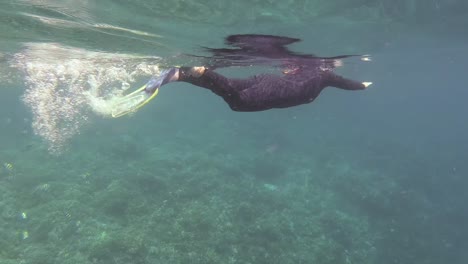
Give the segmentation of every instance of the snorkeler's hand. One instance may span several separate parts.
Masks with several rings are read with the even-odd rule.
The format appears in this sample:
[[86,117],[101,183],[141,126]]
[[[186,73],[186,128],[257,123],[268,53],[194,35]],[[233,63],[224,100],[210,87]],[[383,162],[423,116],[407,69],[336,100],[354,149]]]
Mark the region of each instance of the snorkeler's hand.
[[362,83],[365,87],[366,88],[367,88],[374,83],[370,82],[362,82]]

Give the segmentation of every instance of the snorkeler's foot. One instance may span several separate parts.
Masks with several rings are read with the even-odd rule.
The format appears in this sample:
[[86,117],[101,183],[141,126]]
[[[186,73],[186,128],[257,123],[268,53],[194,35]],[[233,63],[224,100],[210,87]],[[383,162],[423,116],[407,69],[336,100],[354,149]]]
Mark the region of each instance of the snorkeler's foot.
[[152,78],[150,80],[145,86],[145,90],[147,94],[153,94],[157,89],[166,84],[175,81],[179,80],[179,68],[172,68],[161,71],[160,75]]
[[175,68],[175,67],[167,70],[167,74],[165,71],[166,76],[165,76],[163,81],[162,82],[161,86],[170,82],[177,81],[179,78],[179,68]]
[[370,82],[362,82],[362,83],[365,87],[366,88],[367,88],[374,83]]

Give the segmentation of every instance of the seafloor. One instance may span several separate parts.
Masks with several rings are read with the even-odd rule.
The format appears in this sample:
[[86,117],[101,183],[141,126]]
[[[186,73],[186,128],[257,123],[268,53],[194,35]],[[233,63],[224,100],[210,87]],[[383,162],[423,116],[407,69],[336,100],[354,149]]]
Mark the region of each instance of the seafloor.
[[[104,119],[105,125],[85,132],[59,156],[49,155],[46,145],[35,139],[23,142],[21,148],[0,150],[0,158],[13,166],[3,168],[0,176],[1,188],[0,254],[2,264],[19,263],[43,264],[61,263],[339,263],[438,263],[442,259],[450,259],[450,250],[442,247],[438,234],[449,237],[457,233],[457,229],[437,222],[438,208],[427,200],[429,195],[412,183],[426,172],[423,167],[410,161],[422,157],[405,157],[400,148],[387,146],[382,153],[370,139],[367,152],[353,153],[353,146],[340,144],[347,140],[334,140],[332,136],[323,136],[311,146],[294,147],[295,143],[281,137],[281,132],[261,137],[262,130],[251,125],[215,120],[201,128],[171,133],[161,123],[144,127],[154,132],[154,137],[148,137],[148,131],[128,130],[129,122],[141,123],[145,119],[136,117],[120,123]],[[327,128],[311,135],[311,141]],[[420,253],[433,251],[426,257]]]

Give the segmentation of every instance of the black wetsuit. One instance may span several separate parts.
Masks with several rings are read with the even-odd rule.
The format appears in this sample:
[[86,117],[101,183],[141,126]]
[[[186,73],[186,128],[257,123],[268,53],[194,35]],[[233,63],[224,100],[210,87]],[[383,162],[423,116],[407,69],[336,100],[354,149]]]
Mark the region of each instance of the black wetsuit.
[[[300,40],[286,37],[264,35],[231,35],[226,40],[227,44],[238,47],[234,49],[207,49],[215,55],[209,58],[209,65],[203,75],[196,77],[190,76],[190,67],[180,67],[178,81],[187,82],[210,90],[224,99],[234,111],[261,111],[276,108],[284,108],[312,102],[326,86],[330,86],[348,90],[362,90],[366,87],[360,82],[346,79],[333,73],[334,64],[337,59],[353,56],[347,55],[327,58],[297,54],[283,46]],[[227,78],[213,70],[217,68],[233,66],[243,66],[245,65],[273,65],[289,72],[281,75],[271,74],[264,74],[256,75],[247,79],[241,79]]]
[[193,77],[186,74],[189,69],[184,67],[179,72],[179,81],[187,82],[197,86],[206,88],[223,98],[233,111],[261,111],[276,108],[284,108],[312,102],[326,86],[331,86],[348,90],[361,90],[366,88],[362,83],[344,78],[335,74],[330,71],[314,70],[316,71],[304,71],[296,73],[289,73],[282,76],[271,74],[265,74],[257,75],[247,79],[235,79],[229,78],[208,69],[201,77]]

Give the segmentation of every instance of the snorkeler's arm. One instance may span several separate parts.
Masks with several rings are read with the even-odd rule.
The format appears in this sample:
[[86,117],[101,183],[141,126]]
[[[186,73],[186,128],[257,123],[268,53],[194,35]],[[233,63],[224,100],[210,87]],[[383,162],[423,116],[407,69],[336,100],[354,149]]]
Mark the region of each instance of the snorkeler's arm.
[[324,76],[323,82],[325,86],[330,86],[346,90],[363,90],[365,89],[373,83],[369,82],[360,82],[349,79],[347,79],[332,72],[327,72]]

